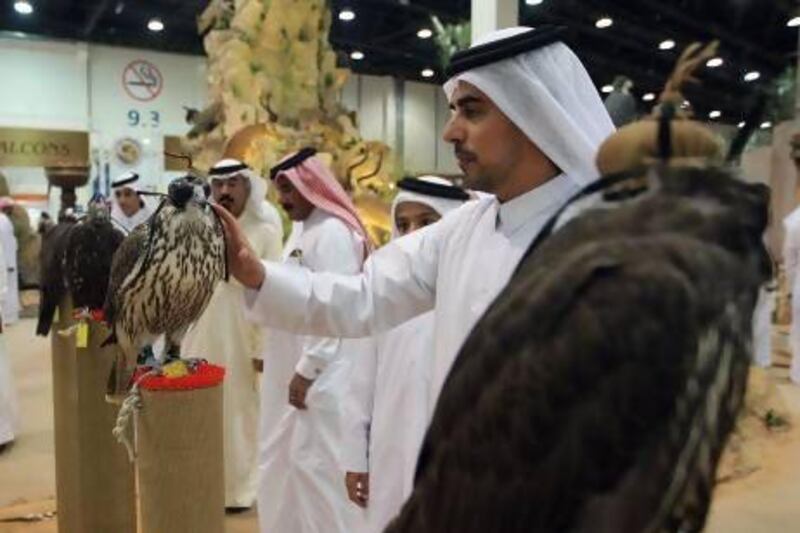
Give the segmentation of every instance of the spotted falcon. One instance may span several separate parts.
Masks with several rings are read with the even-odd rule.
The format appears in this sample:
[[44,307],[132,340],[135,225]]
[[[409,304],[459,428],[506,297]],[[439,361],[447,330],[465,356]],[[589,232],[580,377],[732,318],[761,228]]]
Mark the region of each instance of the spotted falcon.
[[139,356],[148,349],[159,336],[165,335],[167,358],[179,358],[181,341],[190,325],[199,318],[209,302],[217,282],[227,277],[223,227],[207,200],[208,188],[200,179],[191,175],[174,180],[169,186],[168,193],[153,216],[127,236],[114,256],[104,314],[113,332],[106,343],[116,342],[121,350],[109,386],[109,393],[113,398],[126,394]]

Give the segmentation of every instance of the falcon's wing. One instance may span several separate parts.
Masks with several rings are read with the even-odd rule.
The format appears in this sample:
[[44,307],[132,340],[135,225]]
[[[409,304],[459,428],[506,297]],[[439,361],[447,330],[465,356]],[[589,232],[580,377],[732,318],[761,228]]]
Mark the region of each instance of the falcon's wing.
[[41,336],[47,336],[51,328],[56,310],[65,294],[63,259],[66,251],[70,233],[74,226],[74,222],[61,222],[54,226],[44,235],[40,255],[41,272],[40,281],[40,305],[36,333]]
[[612,236],[605,240],[581,239],[580,232],[564,229],[549,244],[560,253],[536,255],[518,272],[468,338],[442,392],[423,448],[415,491],[387,531],[425,533],[593,531],[628,532],[702,529],[717,461],[741,400],[749,362],[750,319],[759,281],[734,254],[712,243],[677,235]]
[[144,257],[149,234],[149,224],[142,224],[133,230],[121,243],[113,256],[104,309],[106,322],[110,325],[114,323],[119,303],[120,292],[126,279],[133,271],[140,259]]

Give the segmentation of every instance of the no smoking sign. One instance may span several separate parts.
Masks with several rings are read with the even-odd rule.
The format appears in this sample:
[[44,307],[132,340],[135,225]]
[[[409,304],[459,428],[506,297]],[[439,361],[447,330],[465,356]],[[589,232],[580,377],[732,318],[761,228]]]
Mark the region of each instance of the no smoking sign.
[[134,60],[125,67],[122,78],[123,86],[127,94],[134,99],[142,102],[151,101],[158,97],[162,90],[163,86],[163,76],[157,67],[153,64],[144,60]]

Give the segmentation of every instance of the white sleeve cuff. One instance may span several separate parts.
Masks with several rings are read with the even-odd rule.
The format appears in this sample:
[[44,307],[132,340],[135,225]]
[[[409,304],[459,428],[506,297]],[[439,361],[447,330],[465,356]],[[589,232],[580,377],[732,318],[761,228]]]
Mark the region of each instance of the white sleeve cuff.
[[304,323],[307,304],[311,293],[311,280],[309,270],[299,266],[268,261],[262,261],[265,268],[265,278],[260,289],[245,289],[244,294],[246,319],[261,326],[274,327],[280,329],[297,330]]
[[[349,438],[351,439],[345,439],[347,442],[340,454],[341,467],[347,472],[369,472],[369,465],[366,439]],[[355,441],[360,439],[360,443]]]
[[319,364],[323,362],[307,355],[304,355],[297,364],[295,368],[296,372],[305,378],[311,380],[316,380],[324,369],[324,365]]

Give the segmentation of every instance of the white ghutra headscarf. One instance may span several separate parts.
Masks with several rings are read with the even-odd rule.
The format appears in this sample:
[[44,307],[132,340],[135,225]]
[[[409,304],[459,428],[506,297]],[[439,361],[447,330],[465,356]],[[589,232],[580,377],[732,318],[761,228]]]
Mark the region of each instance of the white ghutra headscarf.
[[455,186],[449,181],[443,178],[436,176],[427,175],[411,180],[401,180],[399,187],[399,191],[395,197],[391,207],[392,240],[401,236],[396,223],[396,212],[397,206],[403,203],[418,203],[428,206],[442,216],[464,204],[469,198],[459,199],[438,195],[434,192],[428,193],[404,189],[401,184],[405,181],[416,181],[433,184],[438,186],[451,188],[455,191],[459,191],[463,192],[463,190]]
[[[583,186],[597,178],[598,174],[595,163],[596,153],[600,145],[614,130],[613,124],[591,79],[577,56],[563,42],[553,42],[543,46],[457,73],[445,83],[444,89],[450,101],[459,81],[470,83],[481,91],[538,147],[566,174]],[[465,55],[477,48],[494,42],[501,48],[501,40],[518,38],[525,33],[538,31],[528,27],[513,27],[493,32],[475,42]]]
[[250,192],[244,209],[253,215],[261,222],[274,225],[278,228],[282,228],[282,223],[276,211],[267,204],[266,197],[268,189],[267,180],[259,176],[248,166],[239,160],[229,158],[218,161],[209,171],[209,179],[212,181],[216,179],[227,179],[236,175],[242,176],[248,180],[250,185]]

